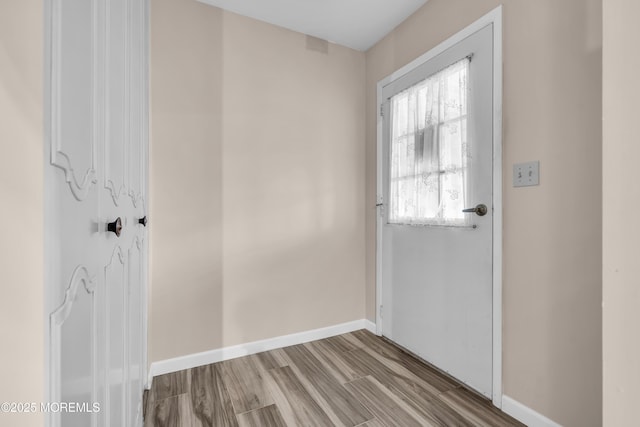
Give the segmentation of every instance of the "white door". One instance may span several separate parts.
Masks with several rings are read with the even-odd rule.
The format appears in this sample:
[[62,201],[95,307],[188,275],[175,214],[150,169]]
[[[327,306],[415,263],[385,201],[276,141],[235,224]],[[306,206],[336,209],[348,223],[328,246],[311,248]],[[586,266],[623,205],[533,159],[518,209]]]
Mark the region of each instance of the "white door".
[[[383,87],[382,194],[378,194],[383,203],[380,210],[382,293],[382,334],[488,397],[492,396],[492,251],[493,217],[492,177],[493,163],[493,26],[489,25],[454,45],[415,69]],[[462,212],[473,208],[476,212]]]
[[48,133],[45,164],[46,189],[45,226],[47,275],[45,280],[47,293],[49,372],[48,400],[52,406],[49,412],[48,426],[142,426],[142,397],[146,367],[146,325],[144,318],[146,307],[147,107],[148,0],[58,0],[47,3],[47,59]]

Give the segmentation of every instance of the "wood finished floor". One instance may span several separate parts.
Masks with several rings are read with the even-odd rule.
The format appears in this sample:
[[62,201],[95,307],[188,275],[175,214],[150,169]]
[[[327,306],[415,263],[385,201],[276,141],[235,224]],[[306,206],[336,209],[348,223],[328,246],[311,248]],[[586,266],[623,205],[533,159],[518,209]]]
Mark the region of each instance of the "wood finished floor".
[[379,337],[362,330],[343,335],[156,377],[146,400],[145,427],[213,427],[344,426],[348,427],[472,426],[524,426],[495,408],[490,403]]

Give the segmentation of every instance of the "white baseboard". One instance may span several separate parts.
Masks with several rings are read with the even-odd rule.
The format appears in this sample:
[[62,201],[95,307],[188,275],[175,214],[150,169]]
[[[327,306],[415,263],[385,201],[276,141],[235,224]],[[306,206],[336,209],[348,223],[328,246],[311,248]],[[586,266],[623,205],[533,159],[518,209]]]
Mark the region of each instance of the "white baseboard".
[[377,335],[377,327],[375,323],[366,319],[364,319],[364,329],[366,329],[370,332]]
[[205,365],[271,350],[304,343],[334,336],[362,329],[366,329],[375,334],[377,329],[374,323],[366,319],[362,319],[328,327],[247,343],[164,360],[152,363],[149,370],[147,389],[151,387],[153,377]]
[[502,401],[502,411],[528,426],[529,427],[562,427],[562,426],[521,403],[503,394]]

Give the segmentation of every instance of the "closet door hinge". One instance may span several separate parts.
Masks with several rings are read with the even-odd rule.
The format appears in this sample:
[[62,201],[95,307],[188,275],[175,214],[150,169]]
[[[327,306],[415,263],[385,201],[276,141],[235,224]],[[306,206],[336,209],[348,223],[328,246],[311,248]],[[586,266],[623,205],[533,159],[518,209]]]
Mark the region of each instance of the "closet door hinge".
[[383,318],[383,305],[380,305],[379,308],[379,312],[380,318]]
[[379,111],[380,117],[384,117],[384,104],[380,104],[380,109]]

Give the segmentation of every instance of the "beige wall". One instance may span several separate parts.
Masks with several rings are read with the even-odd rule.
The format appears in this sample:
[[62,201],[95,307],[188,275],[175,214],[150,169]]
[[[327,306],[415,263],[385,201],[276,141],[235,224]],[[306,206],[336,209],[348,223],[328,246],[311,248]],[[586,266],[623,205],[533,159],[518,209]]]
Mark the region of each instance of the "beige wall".
[[603,80],[603,116],[604,120],[603,139],[603,307],[603,398],[604,425],[608,427],[637,425],[638,421],[638,404],[640,400],[640,287],[640,264],[638,260],[640,236],[640,226],[635,219],[635,214],[640,208],[640,190],[636,173],[638,169],[637,160],[640,156],[640,140],[637,129],[640,112],[637,102],[640,97],[640,83],[637,77],[640,66],[640,59],[635,52],[640,33],[637,18],[640,14],[640,4],[635,0],[603,0],[604,19]]
[[222,230],[221,218],[222,178],[221,164],[222,134],[221,124],[222,98],[222,14],[218,10],[192,0],[152,0],[151,5],[151,84],[150,193],[149,362],[219,347],[222,342]]
[[[42,402],[44,395],[43,245],[43,98],[43,19],[42,0],[26,0],[18,2],[0,1],[0,146],[1,150],[0,163],[0,222],[2,229],[0,240],[0,268],[2,296],[0,302],[0,402]],[[43,422],[42,414],[0,414],[0,424],[15,426],[41,426]]]
[[326,53],[308,48],[306,36],[188,0],[152,0],[152,37],[151,248],[151,361],[313,329],[364,318],[364,99],[365,55],[330,43]]
[[[373,320],[375,315],[375,232],[376,82],[425,52],[500,4],[504,4],[504,182],[503,337],[503,385],[505,394],[563,425],[570,426],[597,426],[601,420],[601,212],[601,0],[473,0],[431,0],[367,53],[367,144],[366,148],[367,288],[367,317]],[[539,159],[541,163],[541,186],[515,189],[511,184],[512,163]]]

